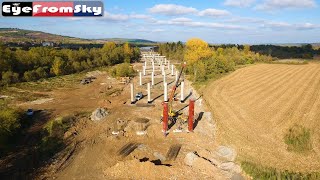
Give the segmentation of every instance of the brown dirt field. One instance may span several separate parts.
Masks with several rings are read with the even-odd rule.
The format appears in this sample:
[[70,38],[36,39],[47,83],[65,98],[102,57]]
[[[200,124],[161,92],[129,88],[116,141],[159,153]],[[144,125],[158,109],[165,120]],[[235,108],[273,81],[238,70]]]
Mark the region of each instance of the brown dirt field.
[[[320,171],[320,132],[319,123],[320,117],[320,64],[311,63],[306,65],[259,64],[240,69],[231,74],[208,85],[204,91],[204,98],[211,109],[217,125],[217,139],[218,143],[226,143],[235,146],[240,156],[238,160],[249,160],[260,164],[266,166],[296,171]],[[295,124],[299,124],[311,129],[311,134],[313,150],[311,152],[301,154],[287,151],[287,147],[284,141],[284,133]]]
[[[159,70],[155,78],[155,85],[151,94],[154,106],[145,107],[137,105],[145,105],[147,102],[147,97],[145,97],[134,105],[130,105],[130,85],[121,85],[117,80],[108,78],[106,74],[99,75],[93,84],[83,85],[78,84],[71,88],[54,89],[48,93],[50,100],[40,104],[29,102],[21,104],[21,108],[26,108],[31,107],[35,109],[41,109],[48,110],[52,113],[50,118],[71,114],[78,112],[89,112],[87,117],[78,120],[72,128],[64,134],[68,143],[68,147],[54,157],[47,165],[42,167],[35,172],[35,179],[227,179],[232,177],[234,173],[222,170],[205,160],[205,164],[200,164],[201,168],[198,169],[185,165],[184,160],[187,153],[196,151],[215,152],[218,146],[214,141],[215,125],[211,117],[205,116],[198,120],[195,128],[194,133],[172,133],[177,126],[175,125],[170,128],[169,135],[165,138],[161,130],[160,117],[162,113],[163,90],[162,77]],[[120,119],[127,122],[126,127],[133,127],[137,125],[131,124],[140,118],[145,118],[149,119],[149,124],[147,128],[147,134],[143,136],[136,135],[136,130],[124,130],[117,136],[112,135],[111,131],[115,130],[117,120]],[[175,160],[164,160],[161,165],[156,165],[151,161],[157,161],[158,157],[153,154],[156,152],[165,156],[172,145],[178,144],[182,146]],[[94,122],[89,119],[90,113],[99,107],[106,107],[110,113],[105,120],[98,122]],[[138,143],[142,145],[126,157],[121,157],[117,152],[128,143]],[[143,86],[138,86],[138,76],[132,80],[135,84],[136,92],[141,92],[146,95],[146,82],[150,82],[150,74],[143,78]],[[184,104],[177,101],[172,104],[174,109],[184,111],[188,110],[188,99]],[[105,90],[111,84],[115,90],[117,88],[124,89],[116,96],[110,95],[106,95]],[[195,114],[207,112],[205,104],[201,104],[200,101],[196,101]],[[190,82],[186,81],[185,86],[185,94],[187,95],[191,89]],[[169,83],[174,81],[175,77],[169,75],[169,70],[166,75]],[[142,69],[142,63],[137,63],[133,65],[135,69]],[[199,95],[194,91],[191,98],[199,98]],[[176,90],[179,98],[180,87]],[[170,83],[169,88],[171,89],[174,83]]]

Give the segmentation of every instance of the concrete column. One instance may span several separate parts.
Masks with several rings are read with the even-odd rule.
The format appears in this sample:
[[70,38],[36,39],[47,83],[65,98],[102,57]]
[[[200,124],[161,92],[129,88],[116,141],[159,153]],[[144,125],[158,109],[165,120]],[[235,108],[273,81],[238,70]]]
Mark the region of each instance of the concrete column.
[[139,72],[139,85],[142,86],[142,72]]
[[143,66],[143,74],[145,77],[146,73],[146,66]]
[[146,68],[147,66],[147,62],[145,60],[144,65]]
[[175,75],[174,74],[174,65],[171,65],[171,76]]
[[170,70],[170,61],[168,61],[168,70]]
[[165,81],[164,86],[164,102],[167,102],[168,100],[168,96],[167,98],[168,92],[167,84]]
[[163,83],[166,83],[166,74],[164,72],[163,77]]
[[131,94],[131,104],[134,104],[135,103],[134,94],[134,84],[132,83],[130,84]]
[[151,75],[152,82],[152,86],[154,86],[154,72],[152,72]]
[[154,60],[153,62],[152,60],[152,70],[154,73],[155,69]]
[[164,59],[164,63],[166,66],[167,62],[167,59],[165,57]]
[[177,83],[178,79],[178,71],[176,71],[175,76],[175,80]]
[[148,98],[148,103],[151,103],[151,94],[150,81],[147,85],[147,89],[148,93],[147,92]]
[[181,85],[181,90],[180,94],[181,98],[180,96],[180,102],[183,103],[184,99],[184,83],[182,80]]
[[161,67],[162,71],[162,75],[166,74],[165,73],[165,67],[163,66],[161,66],[162,68]]

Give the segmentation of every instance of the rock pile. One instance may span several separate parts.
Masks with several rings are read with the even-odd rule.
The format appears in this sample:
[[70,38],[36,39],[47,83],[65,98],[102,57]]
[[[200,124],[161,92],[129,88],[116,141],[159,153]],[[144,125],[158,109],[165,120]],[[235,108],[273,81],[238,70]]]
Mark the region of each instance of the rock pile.
[[91,118],[92,121],[100,121],[105,119],[108,114],[107,110],[103,108],[99,108],[97,109],[92,113]]

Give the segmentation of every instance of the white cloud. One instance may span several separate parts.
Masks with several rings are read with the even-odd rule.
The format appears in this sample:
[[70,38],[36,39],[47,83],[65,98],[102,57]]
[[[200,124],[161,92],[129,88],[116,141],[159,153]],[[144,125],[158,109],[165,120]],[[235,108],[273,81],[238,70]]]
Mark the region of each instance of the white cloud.
[[171,19],[171,21],[176,22],[190,22],[193,20],[189,18],[180,17],[182,18],[177,18]]
[[165,30],[163,29],[148,29],[144,27],[143,27],[139,29],[138,28],[138,32],[149,33],[156,33],[165,32]]
[[212,16],[216,17],[221,16],[227,16],[231,14],[229,11],[216,9],[209,8],[199,12],[198,15],[201,16]]
[[104,19],[106,19],[112,21],[125,21],[129,20],[129,15],[123,14],[112,14],[108,12],[105,11],[104,15]]
[[266,0],[261,4],[256,6],[255,9],[260,10],[270,11],[280,9],[298,8],[312,8],[317,6],[315,1],[313,0]]
[[149,19],[152,18],[148,15],[142,14],[132,14],[131,13],[130,18],[137,19]]
[[154,22],[155,24],[160,25],[175,25],[180,26],[195,27],[199,27],[217,29],[229,29],[240,30],[249,29],[247,28],[242,26],[226,24],[224,23],[218,23],[204,22],[194,21],[190,19],[186,18],[174,18],[176,19],[166,20],[159,20]]
[[301,30],[309,30],[313,29],[320,28],[320,26],[318,25],[313,24],[309,23],[303,23],[305,24],[296,25],[296,29]]
[[151,13],[159,14],[170,15],[179,15],[195,13],[197,12],[197,9],[193,8],[194,7],[189,7],[173,4],[158,4],[149,9],[147,10]]
[[255,0],[226,0],[224,3],[224,5],[228,6],[239,7],[249,7],[255,3]]
[[320,26],[315,24],[308,23],[298,24],[292,24],[284,22],[265,22],[261,27],[265,28],[269,28],[275,30],[310,30],[320,28]]
[[103,20],[104,19],[106,19],[112,21],[127,21],[131,19],[143,19],[148,20],[153,18],[147,15],[141,14],[113,14],[112,14],[108,12],[105,11],[104,16]]
[[260,18],[244,17],[232,17],[232,18],[225,20],[224,21],[224,22],[231,23],[264,23],[265,21],[265,20]]

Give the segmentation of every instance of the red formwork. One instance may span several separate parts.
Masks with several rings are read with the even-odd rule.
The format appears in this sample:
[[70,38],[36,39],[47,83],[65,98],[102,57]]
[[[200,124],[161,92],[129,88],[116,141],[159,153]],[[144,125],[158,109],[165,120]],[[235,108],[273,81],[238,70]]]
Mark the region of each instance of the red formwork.
[[189,110],[188,125],[188,131],[191,132],[193,131],[194,115],[194,112],[195,100],[191,99],[189,101]]
[[163,130],[164,134],[166,134],[168,129],[168,102],[163,102]]

